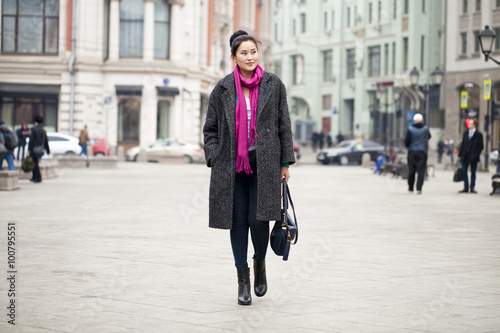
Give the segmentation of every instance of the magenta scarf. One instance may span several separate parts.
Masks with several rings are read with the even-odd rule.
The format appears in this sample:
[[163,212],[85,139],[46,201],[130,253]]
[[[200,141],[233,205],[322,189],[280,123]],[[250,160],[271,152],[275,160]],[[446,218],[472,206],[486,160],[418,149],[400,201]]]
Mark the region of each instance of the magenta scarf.
[[[255,145],[255,140],[257,135],[255,127],[256,127],[256,122],[257,106],[259,94],[259,84],[261,81],[263,74],[263,70],[258,63],[250,79],[245,79],[241,73],[238,66],[235,67],[234,74],[237,97],[237,101],[235,113],[236,127],[236,172],[240,173],[253,174],[249,163],[248,148]],[[251,90],[249,94],[251,109],[250,134],[250,138],[248,138],[248,121],[247,108],[245,96],[243,91],[242,84]]]

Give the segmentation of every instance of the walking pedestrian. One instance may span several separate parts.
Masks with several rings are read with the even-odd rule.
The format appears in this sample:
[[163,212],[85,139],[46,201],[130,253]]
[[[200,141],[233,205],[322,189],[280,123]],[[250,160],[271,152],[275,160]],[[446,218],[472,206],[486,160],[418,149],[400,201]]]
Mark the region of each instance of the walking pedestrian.
[[414,124],[407,131],[405,139],[405,145],[408,149],[408,166],[409,170],[408,179],[408,186],[409,192],[414,192],[415,174],[418,176],[416,186],[417,194],[421,194],[426,170],[428,149],[428,142],[431,137],[428,127],[423,124],[423,116],[418,113],[414,115],[413,120]]
[[[458,193],[468,193],[470,189],[470,193],[477,193],[475,190],[475,185],[477,165],[480,160],[480,155],[484,147],[482,133],[477,130],[477,119],[471,119],[469,123],[469,128],[465,131],[463,135],[458,158],[462,165],[462,172],[464,183],[464,188]],[[470,187],[469,189],[469,184],[467,171],[469,164],[471,171]]]
[[330,134],[328,134],[327,137],[327,144],[328,148],[331,148],[333,143],[332,138]]
[[337,144],[340,144],[343,140],[344,142],[344,137],[341,133],[340,131],[337,136]]
[[28,153],[32,158],[34,162],[35,166],[33,170],[32,178],[30,180],[36,183],[42,182],[41,172],[39,166],[39,159],[41,159],[41,156],[37,156],[33,151],[36,147],[41,147],[50,155],[50,149],[48,143],[48,139],[45,131],[42,125],[43,121],[43,117],[39,116],[35,116],[35,126],[31,128],[31,133],[28,148]]
[[29,136],[29,131],[28,127],[26,123],[23,123],[21,128],[19,128],[16,132],[16,133],[18,140],[17,158],[18,162],[20,160],[19,156],[22,148],[21,160],[24,159],[25,155],[26,138],[30,137]]
[[439,164],[442,163],[442,158],[444,151],[445,146],[444,142],[442,138],[440,138],[437,145],[438,149],[437,148],[438,154],[438,162]]
[[230,238],[238,279],[238,305],[250,305],[252,301],[250,278],[250,271],[247,260],[248,242],[248,232],[250,229],[253,246],[254,292],[259,298],[267,293],[267,285],[265,259],[269,238],[269,220],[280,220],[281,180],[284,176],[287,182],[290,176],[288,165],[295,163],[290,119],[287,103],[285,86],[276,74],[264,72],[259,64],[258,42],[244,31],[238,30],[230,38],[231,58],[235,66],[233,72],[219,81],[210,95],[207,115],[203,130],[204,136],[204,147],[207,166],[211,168],[209,203],[209,228],[230,229]]
[[318,140],[320,152],[323,149],[325,136],[323,131],[321,131],[318,135]]
[[455,148],[454,145],[454,140],[448,137],[446,142],[447,154],[449,157],[450,155],[451,163],[454,164],[454,152]]
[[85,125],[83,130],[80,133],[79,140],[79,144],[82,148],[81,152],[80,152],[79,156],[83,155],[88,156],[87,145],[88,141],[90,141],[89,135],[87,129],[87,125]]
[[7,162],[9,171],[13,171],[15,170],[13,148],[11,150],[9,146],[8,147],[6,136],[12,134],[12,132],[9,128],[4,122],[3,120],[0,120],[0,170],[3,170],[2,166],[4,158]]
[[319,135],[315,130],[312,135],[312,146],[313,152],[316,152],[317,150],[318,145],[319,141]]

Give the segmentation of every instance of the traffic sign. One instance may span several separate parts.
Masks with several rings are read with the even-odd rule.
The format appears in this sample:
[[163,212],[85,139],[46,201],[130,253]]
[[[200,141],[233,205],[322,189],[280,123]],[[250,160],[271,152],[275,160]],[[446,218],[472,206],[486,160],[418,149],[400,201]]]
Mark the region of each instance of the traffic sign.
[[461,100],[460,107],[464,109],[467,108],[468,108],[468,92],[466,91],[462,91],[461,94]]
[[483,94],[484,100],[490,100],[491,96],[491,80],[489,79],[485,80],[484,81],[484,85]]

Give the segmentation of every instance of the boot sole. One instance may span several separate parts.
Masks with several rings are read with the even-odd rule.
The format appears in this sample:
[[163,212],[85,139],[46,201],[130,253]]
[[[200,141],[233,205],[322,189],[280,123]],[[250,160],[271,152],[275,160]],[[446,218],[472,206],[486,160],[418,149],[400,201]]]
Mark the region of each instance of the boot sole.
[[241,305],[246,306],[251,305],[252,301],[251,303],[251,299],[249,302],[245,302],[238,300],[238,304]]

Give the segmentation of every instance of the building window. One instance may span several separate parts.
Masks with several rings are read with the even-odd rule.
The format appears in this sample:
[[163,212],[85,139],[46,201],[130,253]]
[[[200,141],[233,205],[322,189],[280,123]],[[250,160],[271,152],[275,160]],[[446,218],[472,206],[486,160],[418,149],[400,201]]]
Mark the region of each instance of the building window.
[[380,76],[380,46],[374,46],[368,48],[368,76],[371,77],[375,77]]
[[476,12],[480,12],[481,10],[481,0],[476,0]]
[[347,27],[350,27],[351,25],[351,9],[349,6],[347,9]]
[[118,142],[139,142],[140,116],[140,112],[141,100],[139,96],[123,96],[119,98],[118,109]]
[[426,13],[425,12],[426,1],[424,0],[422,0],[422,13]]
[[399,0],[393,0],[393,19],[396,19],[397,17],[398,5],[397,1]]
[[355,76],[355,48],[351,48],[346,50],[347,54],[347,73],[346,77],[349,79],[356,77]]
[[392,74],[396,74],[396,44],[394,41],[392,44]]
[[322,98],[322,110],[331,110],[332,108],[332,96],[330,95],[323,95]]
[[128,0],[120,0],[120,57],[143,57],[143,38],[144,16],[144,1]]
[[30,1],[14,0],[4,0],[2,3],[2,53],[31,54],[37,54],[58,55],[59,0],[34,0]]
[[389,73],[389,44],[385,44],[384,47],[384,75],[388,75]]
[[296,55],[292,56],[292,81],[293,85],[298,85],[303,83],[303,56],[299,55]]
[[160,59],[169,59],[170,23],[170,5],[167,0],[157,0],[155,3],[155,27],[154,38],[155,42],[154,47],[155,58]]
[[296,36],[296,19],[293,19],[292,26],[292,36]]
[[468,0],[463,0],[462,3],[463,9],[462,7],[462,12],[463,14],[467,14],[468,12]]
[[373,21],[373,5],[370,1],[368,9],[368,23],[370,23],[370,25]]
[[30,124],[34,124],[34,118],[39,115],[44,118],[44,129],[51,132],[57,131],[58,100],[57,95],[53,97],[38,97],[36,93],[30,97],[8,96],[4,96],[0,98],[0,117],[11,129],[16,130],[21,127],[23,123]]
[[324,29],[325,31],[328,30],[328,13],[326,12],[324,12]]
[[480,32],[478,31],[474,31],[474,53],[479,53],[480,51],[480,50],[479,35]]
[[305,33],[306,31],[306,15],[305,13],[301,13],[301,33]]
[[403,38],[403,71],[407,71],[408,69],[408,48],[408,37],[404,37],[406,38]]
[[274,26],[274,41],[276,41],[277,43],[278,39],[278,24],[275,23]]
[[281,60],[278,60],[274,61],[274,73],[280,77],[281,79],[282,75],[282,64]]
[[380,24],[381,21],[381,14],[382,8],[381,1],[378,1],[378,8],[377,19]]
[[461,54],[463,55],[467,54],[467,33],[461,33]]
[[409,0],[404,0],[404,14],[408,14],[409,12]]
[[421,51],[420,58],[420,68],[422,72],[424,70],[424,66],[425,48],[425,36],[421,36],[421,42],[420,53]]
[[169,138],[170,111],[170,102],[168,101],[159,101],[158,103],[157,122],[157,139],[162,139]]
[[331,29],[333,30],[335,28],[334,21],[335,12],[333,10],[331,13]]
[[332,68],[333,54],[332,50],[322,51],[323,59],[323,82],[332,81]]
[[500,8],[500,0],[496,0],[496,8]]

